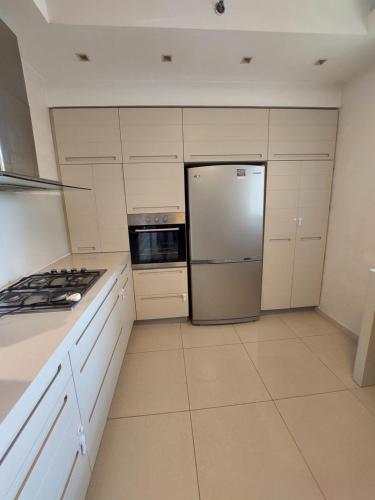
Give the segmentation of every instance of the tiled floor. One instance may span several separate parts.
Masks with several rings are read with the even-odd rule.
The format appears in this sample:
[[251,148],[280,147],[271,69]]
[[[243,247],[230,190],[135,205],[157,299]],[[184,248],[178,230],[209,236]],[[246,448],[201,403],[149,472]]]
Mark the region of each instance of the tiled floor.
[[351,374],[356,347],[354,341],[313,311],[263,316],[259,322],[239,325],[196,327],[186,323],[172,322],[136,325],[132,333],[88,493],[88,500],[304,500],[315,499],[338,500],[374,500],[375,493],[375,388],[361,389],[352,382]]

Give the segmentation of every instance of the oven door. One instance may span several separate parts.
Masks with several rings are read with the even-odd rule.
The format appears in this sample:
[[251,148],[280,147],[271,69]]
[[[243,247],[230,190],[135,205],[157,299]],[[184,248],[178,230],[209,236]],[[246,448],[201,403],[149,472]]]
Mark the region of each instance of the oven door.
[[186,245],[185,224],[177,224],[173,225],[161,225],[129,226],[129,232],[131,256],[133,268],[174,267],[186,264]]

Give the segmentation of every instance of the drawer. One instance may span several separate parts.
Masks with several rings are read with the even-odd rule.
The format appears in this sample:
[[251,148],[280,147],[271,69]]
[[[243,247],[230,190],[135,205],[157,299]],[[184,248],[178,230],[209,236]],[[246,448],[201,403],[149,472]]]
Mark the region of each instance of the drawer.
[[174,294],[183,292],[187,292],[188,288],[187,279],[187,268],[172,268],[168,269],[159,269],[141,270],[133,271],[135,294],[136,296],[143,295],[157,295]]
[[40,382],[41,387],[40,392],[40,397],[28,413],[18,431],[14,436],[10,436],[10,442],[8,448],[1,451],[0,460],[0,498],[5,498],[6,492],[14,481],[18,471],[27,469],[32,461],[32,449],[45,438],[49,422],[51,418],[51,409],[56,405],[61,393],[68,382],[71,373],[68,356],[64,361],[48,374],[44,376],[44,383]]
[[136,302],[137,320],[159,319],[163,318],[180,317],[188,316],[188,292],[184,293],[169,294],[149,296],[144,295],[138,296],[136,294]]
[[47,498],[52,499],[60,498],[70,474],[71,468],[71,458],[80,452],[80,441],[79,436],[80,420],[72,377],[67,385],[60,394],[43,426],[43,430],[37,437],[31,451],[25,458],[16,478],[7,494],[6,498],[37,499]]

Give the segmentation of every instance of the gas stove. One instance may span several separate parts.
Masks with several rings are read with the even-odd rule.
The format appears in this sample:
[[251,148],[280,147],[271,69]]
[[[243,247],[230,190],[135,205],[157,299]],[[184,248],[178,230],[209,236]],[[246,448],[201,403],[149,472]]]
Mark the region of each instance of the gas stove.
[[0,316],[12,314],[49,311],[70,310],[106,271],[102,269],[98,270],[89,270],[85,268],[78,269],[73,268],[69,270],[63,269],[59,270],[53,269],[49,272],[31,275],[22,279],[13,285],[4,290],[0,291]]

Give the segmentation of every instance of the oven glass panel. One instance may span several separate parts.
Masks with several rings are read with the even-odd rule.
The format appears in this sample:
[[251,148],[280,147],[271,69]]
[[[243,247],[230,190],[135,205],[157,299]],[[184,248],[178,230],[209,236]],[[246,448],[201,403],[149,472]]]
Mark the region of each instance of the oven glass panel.
[[129,229],[131,250],[132,260],[133,264],[147,264],[176,262],[184,262],[186,258],[185,225],[173,225],[169,226],[131,226]]

